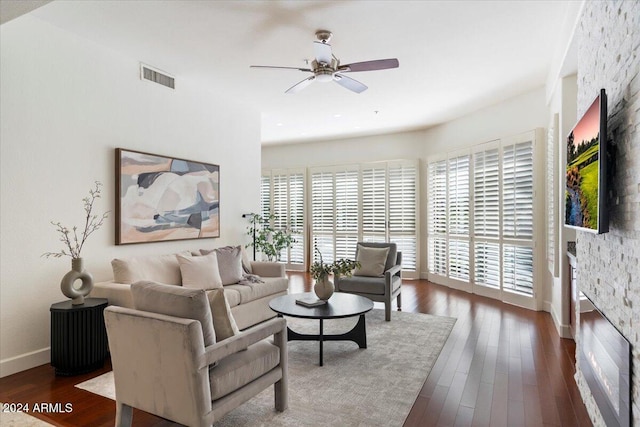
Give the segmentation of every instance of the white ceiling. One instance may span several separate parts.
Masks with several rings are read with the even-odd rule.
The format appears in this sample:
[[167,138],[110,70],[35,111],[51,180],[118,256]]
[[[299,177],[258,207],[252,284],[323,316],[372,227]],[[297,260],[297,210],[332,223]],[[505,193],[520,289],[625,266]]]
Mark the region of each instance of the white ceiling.
[[[78,1],[56,0],[34,11],[31,15],[175,75],[178,88],[182,79],[193,79],[223,97],[232,96],[241,101],[261,106],[263,144],[326,139],[425,128],[457,117],[544,85],[553,58],[558,46],[569,2],[558,1],[185,1]],[[318,28],[333,31],[331,43],[335,55],[344,63],[396,57],[401,65],[398,69],[348,74],[370,87],[361,94],[355,94],[333,83],[315,83],[296,95],[284,94],[285,90],[309,75],[295,70],[271,70],[249,69],[251,64],[305,67],[304,59],[313,59],[314,33]]]

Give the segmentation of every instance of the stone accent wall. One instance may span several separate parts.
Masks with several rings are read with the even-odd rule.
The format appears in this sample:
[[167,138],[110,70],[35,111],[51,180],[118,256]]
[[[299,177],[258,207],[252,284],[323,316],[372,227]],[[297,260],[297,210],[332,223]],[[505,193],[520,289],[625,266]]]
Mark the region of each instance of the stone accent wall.
[[[640,52],[640,1],[587,1],[578,28],[578,116],[580,117],[602,88],[606,90],[608,101],[608,138],[616,148],[615,170],[608,197],[610,232],[601,236],[583,232],[577,232],[578,283],[581,290],[590,297],[604,314],[630,342],[633,348],[632,407],[632,418],[637,425],[640,418]],[[595,426],[605,426],[578,363],[576,380],[590,416]]]

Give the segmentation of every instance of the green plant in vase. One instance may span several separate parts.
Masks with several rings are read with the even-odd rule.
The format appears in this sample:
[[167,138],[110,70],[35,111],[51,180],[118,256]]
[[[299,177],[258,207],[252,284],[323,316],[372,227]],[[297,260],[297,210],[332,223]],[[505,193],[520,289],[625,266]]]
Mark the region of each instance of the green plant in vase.
[[330,274],[349,277],[352,275],[353,270],[361,266],[358,261],[347,259],[340,259],[328,264],[324,263],[321,252],[316,246],[315,250],[318,254],[320,260],[313,263],[310,268],[310,272],[312,277],[316,282],[314,286],[314,291],[319,299],[326,300],[330,298],[335,289],[334,284],[327,278]]

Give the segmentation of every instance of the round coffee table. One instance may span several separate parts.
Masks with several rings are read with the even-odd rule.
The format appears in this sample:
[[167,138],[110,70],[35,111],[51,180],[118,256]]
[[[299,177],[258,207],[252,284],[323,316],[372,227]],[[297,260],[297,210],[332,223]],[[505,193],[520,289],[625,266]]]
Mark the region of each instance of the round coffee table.
[[[314,307],[307,307],[297,304],[296,300],[304,298],[316,298],[314,293],[289,294],[272,299],[269,303],[269,307],[281,317],[286,316],[319,320],[319,335],[301,334],[288,328],[288,340],[306,340],[319,341],[319,365],[323,367],[323,341],[353,341],[361,348],[367,348],[366,338],[365,313],[370,311],[373,307],[373,302],[367,298],[357,295],[335,292],[326,304]],[[359,316],[359,320],[352,330],[343,334],[335,335],[325,335],[323,331],[323,320],[328,319],[348,318],[347,317]]]

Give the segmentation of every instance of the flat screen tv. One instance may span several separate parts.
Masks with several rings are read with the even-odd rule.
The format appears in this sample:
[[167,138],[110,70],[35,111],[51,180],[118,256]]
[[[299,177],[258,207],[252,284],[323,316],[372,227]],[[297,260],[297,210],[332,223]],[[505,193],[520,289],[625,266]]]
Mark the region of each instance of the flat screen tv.
[[599,94],[576,124],[567,137],[567,153],[565,203],[565,224],[570,227],[600,234],[609,231],[608,216],[606,203],[607,193],[607,98],[603,88]]

